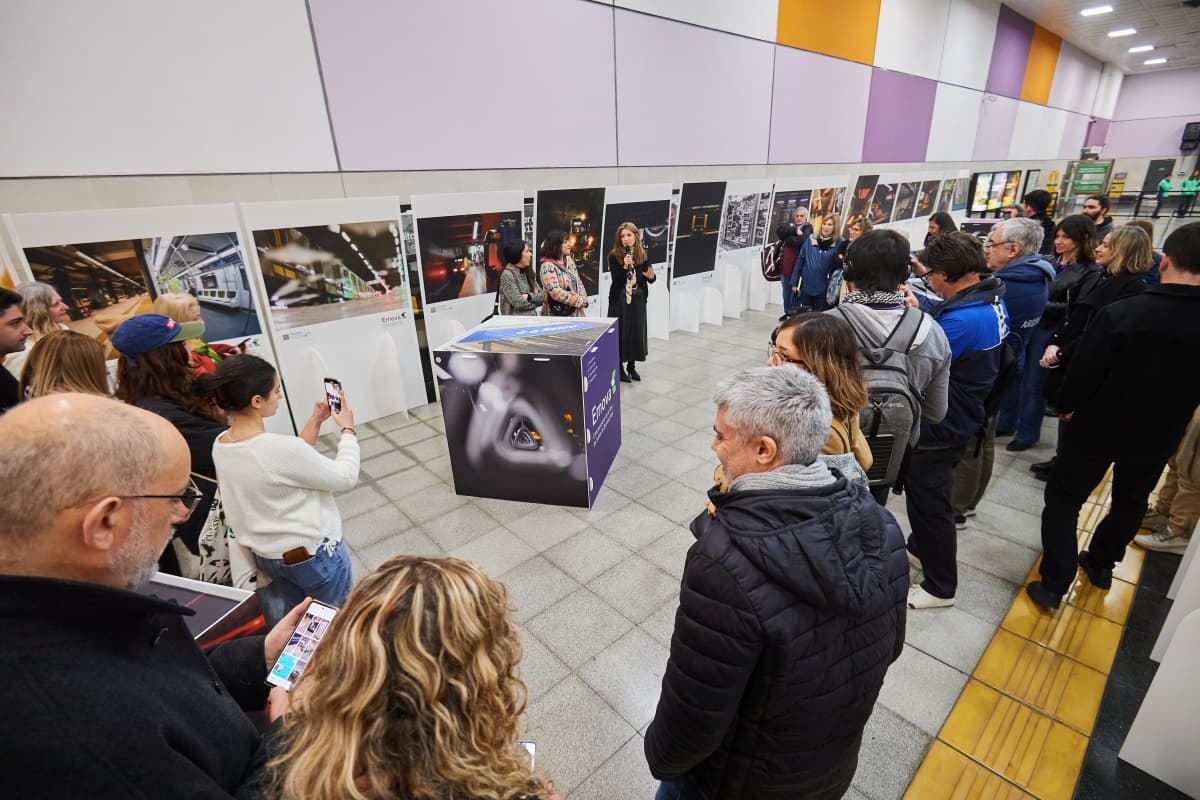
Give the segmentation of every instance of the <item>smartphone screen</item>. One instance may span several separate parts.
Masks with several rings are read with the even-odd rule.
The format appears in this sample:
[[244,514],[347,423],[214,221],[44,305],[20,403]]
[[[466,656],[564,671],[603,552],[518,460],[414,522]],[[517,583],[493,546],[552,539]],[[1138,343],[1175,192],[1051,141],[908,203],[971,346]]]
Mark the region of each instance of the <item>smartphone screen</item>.
[[337,413],[341,412],[342,402],[341,384],[338,380],[330,378],[324,378],[324,385],[325,391],[330,408],[333,413]]
[[267,683],[290,690],[307,666],[315,649],[327,630],[332,619],[336,613],[337,608],[313,600],[267,676]]
[[535,742],[529,741],[520,741],[517,745],[521,748],[528,754],[530,771],[532,772],[536,769],[535,765],[536,747]]

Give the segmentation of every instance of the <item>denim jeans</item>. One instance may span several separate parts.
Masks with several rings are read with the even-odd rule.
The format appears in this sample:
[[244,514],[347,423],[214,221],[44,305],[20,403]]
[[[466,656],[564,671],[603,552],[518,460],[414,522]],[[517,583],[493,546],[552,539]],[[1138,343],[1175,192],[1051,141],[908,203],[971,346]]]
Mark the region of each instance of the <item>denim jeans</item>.
[[790,316],[797,312],[799,303],[799,298],[797,294],[792,291],[792,285],[789,277],[783,277],[780,282],[782,289],[782,296],[784,313]]
[[1045,387],[1049,373],[1048,369],[1041,367],[1038,363],[1053,334],[1050,330],[1038,327],[1031,333],[1026,352],[1026,366],[1021,378],[1019,393],[1019,411],[1015,428],[1014,440],[1023,443],[1039,443],[1047,402],[1045,396]]
[[270,584],[257,590],[260,606],[269,625],[273,625],[307,597],[337,606],[341,606],[352,587],[352,571],[348,548],[342,541],[332,542],[326,540],[309,560],[289,565],[282,560],[255,556],[259,571],[270,578]]
[[1016,358],[1017,378],[1000,399],[997,430],[1009,432],[1015,430],[1019,415],[1021,398],[1020,385],[1023,380],[1025,367],[1029,363],[1028,356],[1028,347],[1032,332],[1023,336],[1019,335],[1008,340]]
[[814,311],[823,311],[829,308],[824,290],[816,294],[805,293],[803,289],[798,293],[796,303],[797,307],[806,307]]

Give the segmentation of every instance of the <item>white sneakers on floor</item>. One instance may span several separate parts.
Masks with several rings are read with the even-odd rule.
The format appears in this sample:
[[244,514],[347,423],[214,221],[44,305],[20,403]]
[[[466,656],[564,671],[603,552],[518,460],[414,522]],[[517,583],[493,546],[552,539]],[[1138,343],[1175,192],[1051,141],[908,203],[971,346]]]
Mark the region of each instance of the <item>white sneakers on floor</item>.
[[955,605],[955,598],[939,598],[927,592],[919,585],[913,585],[910,589],[908,595],[907,604],[910,609],[921,609],[947,607]]
[[1144,549],[1163,552],[1182,553],[1186,551],[1190,541],[1190,537],[1172,533],[1169,528],[1165,527],[1148,534],[1142,534],[1135,536],[1134,542]]

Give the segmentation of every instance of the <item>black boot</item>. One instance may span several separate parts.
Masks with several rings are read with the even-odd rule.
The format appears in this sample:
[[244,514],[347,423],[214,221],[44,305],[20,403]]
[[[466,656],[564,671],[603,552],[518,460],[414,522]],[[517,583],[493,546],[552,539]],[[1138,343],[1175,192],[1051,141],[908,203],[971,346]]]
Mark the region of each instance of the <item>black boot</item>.
[[631,378],[625,370],[623,367],[620,371],[620,382],[630,383],[633,382]]
[[641,381],[641,376],[637,371],[635,362],[630,361],[628,365],[627,372],[630,378],[634,381]]

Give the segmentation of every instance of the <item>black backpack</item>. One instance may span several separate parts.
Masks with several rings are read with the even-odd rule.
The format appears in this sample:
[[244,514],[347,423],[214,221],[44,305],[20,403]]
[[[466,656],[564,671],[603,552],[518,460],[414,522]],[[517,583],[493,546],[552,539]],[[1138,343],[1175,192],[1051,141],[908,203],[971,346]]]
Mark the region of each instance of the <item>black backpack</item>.
[[914,445],[919,434],[922,394],[909,381],[908,354],[916,338],[925,315],[917,309],[906,307],[901,319],[884,341],[880,342],[842,305],[836,310],[853,327],[862,357],[862,365],[869,396],[867,404],[860,413],[860,425],[873,457],[873,464],[867,475],[871,486],[895,483],[908,449]]

